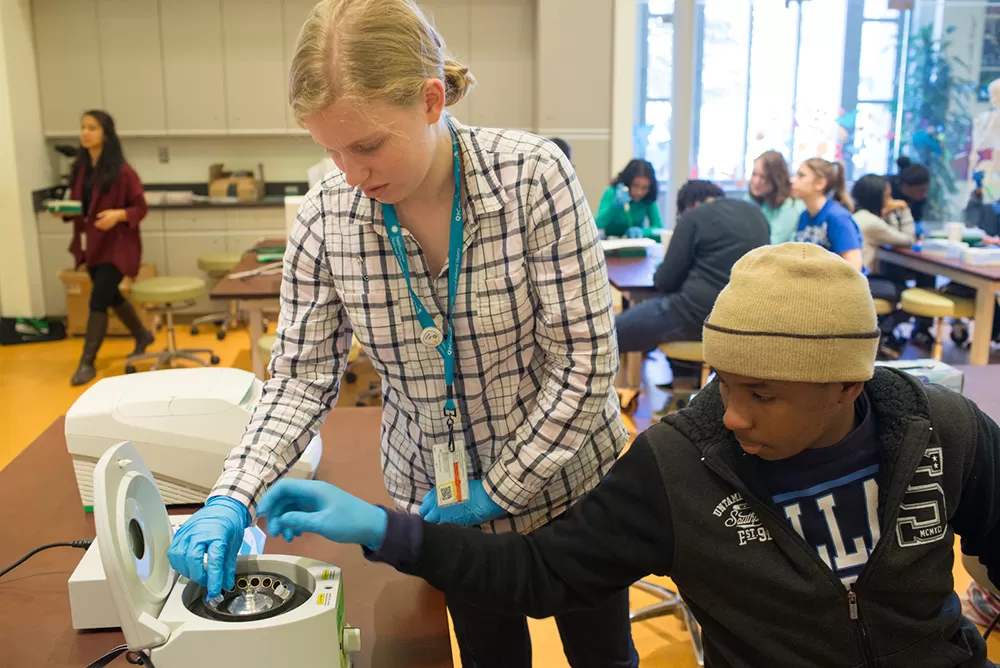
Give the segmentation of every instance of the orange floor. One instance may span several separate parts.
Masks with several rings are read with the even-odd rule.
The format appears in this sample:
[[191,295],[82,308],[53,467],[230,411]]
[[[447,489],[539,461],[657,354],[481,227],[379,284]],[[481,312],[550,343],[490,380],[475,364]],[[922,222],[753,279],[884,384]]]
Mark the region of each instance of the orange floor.
[[[18,346],[0,346],[0,422],[5,428],[0,444],[0,469],[10,461],[56,418],[65,412],[85,388],[72,388],[68,381],[75,368],[81,346],[81,340],[68,340],[59,342]],[[633,628],[634,639],[644,668],[687,668],[696,666],[689,639],[676,618],[666,617],[635,624]],[[193,337],[181,328],[178,338],[181,346],[208,347],[217,351],[223,365],[249,369],[248,342],[244,332],[235,332],[222,342],[217,342],[212,331]],[[568,664],[562,655],[558,634],[552,620],[531,620],[530,627],[534,645],[534,666],[549,668],[567,668]],[[98,366],[100,376],[124,373],[124,357],[131,349],[131,342],[121,339],[109,339],[101,350]],[[956,588],[963,592],[970,579],[959,564],[955,567]],[[990,643],[990,657],[1000,662],[1000,638],[993,636]],[[370,369],[361,369],[361,377],[355,387],[367,387],[367,382],[377,378]],[[633,592],[633,607],[653,602],[652,598],[640,592]],[[353,396],[344,396],[344,405],[353,405]],[[162,332],[158,343],[164,342]]]

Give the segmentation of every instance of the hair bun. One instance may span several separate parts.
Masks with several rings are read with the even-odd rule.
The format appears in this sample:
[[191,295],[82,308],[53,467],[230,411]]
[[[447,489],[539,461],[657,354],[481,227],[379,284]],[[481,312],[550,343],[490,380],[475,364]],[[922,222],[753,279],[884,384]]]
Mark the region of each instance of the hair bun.
[[911,159],[905,156],[900,156],[896,161],[897,166],[901,170],[905,169],[911,165],[912,163]]
[[451,59],[446,59],[444,63],[444,81],[446,88],[446,106],[453,106],[463,99],[468,93],[477,83],[475,76],[470,72],[469,68]]

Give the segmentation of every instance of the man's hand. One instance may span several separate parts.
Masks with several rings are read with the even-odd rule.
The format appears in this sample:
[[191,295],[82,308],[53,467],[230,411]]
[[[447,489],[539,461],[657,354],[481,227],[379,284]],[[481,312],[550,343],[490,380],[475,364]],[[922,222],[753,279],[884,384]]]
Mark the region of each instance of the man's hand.
[[421,505],[420,513],[424,520],[434,523],[450,523],[465,526],[475,526],[503,516],[506,512],[488,496],[481,480],[474,480],[469,482],[469,497],[467,501],[442,508],[438,507],[436,490],[431,490],[424,498]]
[[127,212],[123,209],[109,209],[98,213],[95,220],[95,227],[103,231],[107,231],[111,229],[121,222],[127,221]]

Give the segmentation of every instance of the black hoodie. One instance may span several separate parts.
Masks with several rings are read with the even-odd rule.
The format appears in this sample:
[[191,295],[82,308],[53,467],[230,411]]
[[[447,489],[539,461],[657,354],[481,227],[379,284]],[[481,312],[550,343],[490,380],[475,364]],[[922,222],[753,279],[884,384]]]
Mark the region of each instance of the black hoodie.
[[[778,512],[752,473],[753,467],[721,420],[724,411],[716,381],[703,390],[687,409],[644,431],[599,486],[564,516],[529,535],[488,535],[473,529],[423,523],[419,517],[390,512],[385,542],[374,558],[421,577],[439,589],[492,609],[544,617],[599,603],[649,573],[671,576],[703,629],[707,667],[796,666],[910,668],[989,667],[984,643],[975,626],[963,617],[952,577],[954,534],[961,535],[964,553],[980,557],[994,583],[1000,582],[1000,429],[971,402],[939,386],[926,386],[896,370],[879,369],[867,386],[881,446],[879,514],[882,536],[850,593]],[[748,502],[756,540],[746,540],[748,524],[727,525],[727,507]]]

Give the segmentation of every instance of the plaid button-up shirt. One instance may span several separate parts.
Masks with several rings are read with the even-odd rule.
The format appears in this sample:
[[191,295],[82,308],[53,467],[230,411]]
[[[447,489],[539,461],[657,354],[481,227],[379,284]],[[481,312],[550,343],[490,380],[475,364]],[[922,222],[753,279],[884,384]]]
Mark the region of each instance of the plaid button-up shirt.
[[[594,221],[572,166],[556,147],[523,132],[463,127],[455,121],[463,167],[464,258],[454,310],[456,427],[466,443],[470,479],[483,479],[487,494],[511,515],[490,523],[489,530],[526,532],[552,520],[600,482],[628,440],[613,383],[619,363],[608,277]],[[433,444],[447,442],[448,429],[443,411],[446,393],[441,354],[420,342],[421,326],[387,236],[381,206],[334,172],[311,190],[300,209],[284,258],[280,316],[268,380],[241,444],[231,452],[213,494],[233,496],[253,510],[263,491],[296,461],[336,400],[354,334],[383,380],[381,459],[386,487],[398,508],[414,513],[434,483]],[[442,328],[447,306],[447,269],[432,277],[417,242],[403,230],[413,289]]]

